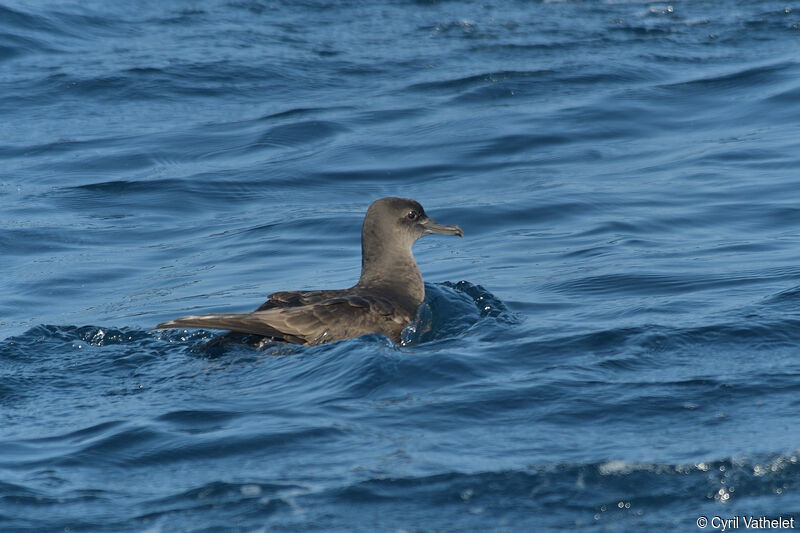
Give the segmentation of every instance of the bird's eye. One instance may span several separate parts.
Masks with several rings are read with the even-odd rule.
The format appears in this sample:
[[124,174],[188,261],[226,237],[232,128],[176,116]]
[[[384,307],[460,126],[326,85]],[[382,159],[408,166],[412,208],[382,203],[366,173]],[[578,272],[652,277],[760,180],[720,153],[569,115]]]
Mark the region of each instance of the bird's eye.
[[416,211],[412,210],[413,211],[409,211],[407,215],[406,215],[408,219],[413,220],[414,220],[418,217],[418,213]]

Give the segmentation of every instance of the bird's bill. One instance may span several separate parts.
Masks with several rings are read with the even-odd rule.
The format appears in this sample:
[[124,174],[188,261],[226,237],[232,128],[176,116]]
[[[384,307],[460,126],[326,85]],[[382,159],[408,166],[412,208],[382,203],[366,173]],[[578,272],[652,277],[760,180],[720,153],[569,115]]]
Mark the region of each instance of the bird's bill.
[[460,237],[464,236],[462,229],[456,225],[442,225],[429,218],[428,218],[421,222],[421,224],[425,230],[425,234],[456,235]]

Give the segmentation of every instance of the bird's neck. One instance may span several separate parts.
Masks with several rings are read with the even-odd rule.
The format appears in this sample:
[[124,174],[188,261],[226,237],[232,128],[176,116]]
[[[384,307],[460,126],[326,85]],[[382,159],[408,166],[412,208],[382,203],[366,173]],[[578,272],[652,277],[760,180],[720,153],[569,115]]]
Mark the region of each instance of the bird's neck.
[[360,278],[357,286],[369,290],[378,290],[386,294],[390,294],[396,299],[405,303],[412,314],[425,298],[424,285],[421,274],[412,253],[410,247],[394,247],[390,248],[377,241],[377,245],[370,247],[365,247],[362,240],[362,269]]

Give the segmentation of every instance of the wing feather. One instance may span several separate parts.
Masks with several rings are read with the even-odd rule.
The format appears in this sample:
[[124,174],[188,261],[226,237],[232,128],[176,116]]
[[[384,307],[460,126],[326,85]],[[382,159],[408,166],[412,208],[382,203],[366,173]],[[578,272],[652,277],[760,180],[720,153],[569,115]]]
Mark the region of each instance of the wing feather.
[[394,340],[399,340],[400,332],[413,319],[413,314],[395,312],[395,308],[385,299],[370,295],[343,295],[343,291],[309,291],[305,292],[274,293],[268,302],[252,313],[235,313],[192,315],[159,324],[156,329],[179,328],[195,328],[224,329],[236,332],[255,334],[301,344],[316,344],[373,333],[382,334]]
[[319,303],[325,300],[338,297],[347,293],[346,289],[340,290],[325,290],[303,291],[283,291],[270,294],[267,301],[257,308],[256,311],[262,311],[275,308],[297,307],[310,304]]

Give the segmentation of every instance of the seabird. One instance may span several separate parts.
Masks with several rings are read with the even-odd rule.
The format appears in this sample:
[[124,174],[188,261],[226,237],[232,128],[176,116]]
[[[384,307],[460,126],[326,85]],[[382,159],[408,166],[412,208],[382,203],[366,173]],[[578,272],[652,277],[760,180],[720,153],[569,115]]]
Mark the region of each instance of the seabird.
[[424,282],[412,253],[412,245],[420,238],[429,234],[456,235],[464,237],[460,226],[439,224],[427,216],[422,206],[412,199],[388,197],[374,201],[367,210],[362,229],[362,263],[361,276],[356,284],[349,289],[275,292],[255,312],[190,315],[159,324],[156,329],[183,328],[225,329],[231,332],[216,339],[245,334],[256,335],[260,341],[273,341],[309,345],[314,345],[374,333],[380,334],[400,343],[402,330],[410,324],[425,296]]

